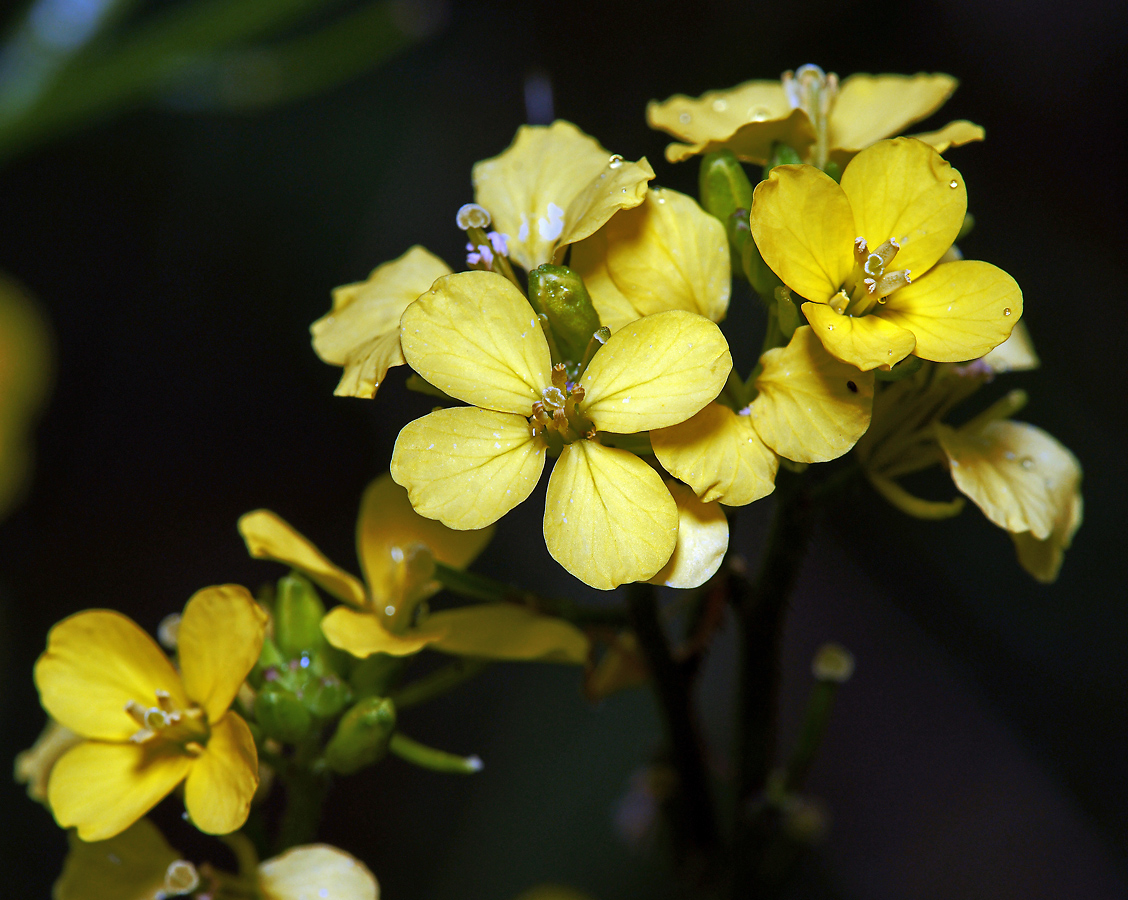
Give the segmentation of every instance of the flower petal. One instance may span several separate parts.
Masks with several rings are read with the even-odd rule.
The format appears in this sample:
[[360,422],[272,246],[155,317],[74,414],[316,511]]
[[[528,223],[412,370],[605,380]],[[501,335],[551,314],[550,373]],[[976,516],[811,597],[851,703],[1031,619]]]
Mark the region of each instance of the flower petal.
[[973,501],[995,525],[1010,532],[1029,532],[1037,541],[1049,538],[1063,517],[1068,517],[1081,477],[1080,465],[1071,452],[1047,432],[1027,423],[1005,420],[990,422],[983,426],[956,430],[940,424],[935,425],[940,444],[949,460],[951,475],[958,489]]
[[437,561],[459,568],[465,567],[479,555],[493,536],[494,528],[466,531],[453,530],[434,520],[421,516],[412,508],[407,491],[392,480],[389,473],[372,480],[364,492],[357,524],[357,551],[366,580],[374,594],[378,593],[376,586],[387,584],[394,566],[393,548],[404,550],[415,544],[424,544]]
[[534,401],[540,400],[542,390],[550,384],[551,358],[544,334],[527,299],[503,276],[487,271],[466,271],[443,278],[406,310],[401,320],[401,344],[409,364],[425,379],[449,395],[480,407],[529,416]]
[[912,332],[889,321],[884,316],[870,315],[855,317],[837,314],[826,304],[804,303],[802,309],[812,329],[827,350],[838,358],[866,372],[878,367],[887,369],[911,354],[915,346],[915,338]]
[[843,173],[840,186],[849,200],[857,235],[865,238],[871,251],[890,239],[895,239],[901,247],[887,267],[891,270],[909,270],[914,278],[924,276],[953,244],[963,223],[967,206],[966,191],[962,176],[926,143],[909,138],[879,142],[857,154]]
[[937,152],[942,153],[951,148],[961,146],[968,143],[985,140],[985,128],[967,120],[953,120],[940,129],[930,132],[914,134],[909,136],[932,146]]
[[759,394],[750,407],[750,418],[755,429],[766,444],[782,456],[797,462],[809,463],[830,461],[849,451],[868,428],[871,420],[874,392],[874,376],[835,358],[827,352],[809,327],[803,326],[796,330],[788,346],[770,350],[761,357],[763,371],[755,381]]
[[376,268],[365,281],[342,286],[333,290],[331,311],[311,325],[314,350],[323,361],[345,367],[334,394],[342,396],[373,397],[389,368],[405,362],[399,343],[399,320],[405,308],[431,286],[436,279],[451,272],[446,263],[417,244],[401,256]]
[[258,868],[258,888],[265,900],[378,900],[379,887],[374,876],[362,862],[335,847],[321,844],[295,847],[278,856],[264,862]]
[[1072,538],[1081,523],[1083,514],[1083,504],[1081,494],[1077,491],[1060,515],[1050,536],[1045,540],[1037,540],[1030,532],[1010,533],[1020,565],[1037,580],[1043,583],[1051,583],[1057,580],[1064,557],[1064,552],[1071,544]]
[[839,291],[854,266],[853,245],[858,233],[849,202],[841,187],[813,166],[777,166],[772,169],[769,178],[756,186],[750,218],[751,229],[758,249],[767,264],[789,288],[808,300],[826,302]]
[[654,172],[644,158],[635,164],[614,158],[595,140],[567,121],[556,121],[550,126],[521,126],[511,146],[499,156],[476,163],[472,173],[476,202],[490,211],[493,229],[507,236],[510,257],[528,271],[544,263],[553,262],[558,248],[593,234],[618,210],[637,206],[643,199]]
[[131,700],[147,708],[156,704],[156,690],[167,691],[176,706],[183,709],[189,705],[180,677],[156,642],[130,619],[119,613],[107,610],[90,610],[75,614],[55,625],[49,633],[47,648],[36,663],[34,675],[42,704],[49,714],[61,724],[84,737],[114,741],[125,741],[139,730],[138,723],[124,710]]
[[249,813],[252,798],[258,785],[258,757],[253,737],[245,721],[237,713],[231,712],[212,725],[211,736],[202,754],[194,761],[185,786],[185,806],[193,824],[203,832],[211,834],[226,834],[236,830],[244,824]]
[[85,841],[105,840],[119,834],[139,819],[166,796],[185,778],[193,764],[191,757],[160,741],[144,743],[105,743],[98,741],[88,741],[73,748],[59,759],[52,771],[48,788],[48,802],[60,827],[76,827],[80,838]]
[[223,585],[201,589],[188,601],[178,630],[178,654],[185,691],[191,699],[203,707],[210,722],[217,722],[226,713],[243,681],[259,657],[269,617],[243,586]]
[[358,579],[331,563],[320,550],[274,512],[267,510],[257,510],[241,516],[237,526],[252,557],[273,560],[290,566],[304,573],[333,596],[357,606],[363,606],[366,601],[365,587]]
[[780,80],[752,80],[728,89],[707,92],[696,99],[678,93],[662,101],[649,101],[646,111],[647,123],[653,128],[663,130],[682,140],[695,143],[726,139],[746,123],[785,119],[792,111]]
[[732,361],[727,344],[719,328],[703,316],[679,310],[673,310],[637,320],[613,335],[596,353],[581,380],[586,392],[582,408],[600,430],[621,433],[632,433],[675,424],[691,417],[719,394],[731,370]]
[[981,357],[1000,344],[1008,337],[1022,313],[1022,293],[1014,279],[1001,269],[981,261],[961,260],[938,265],[922,278],[890,294],[886,305],[867,318],[878,317],[913,333],[916,339],[915,356],[939,362],[958,362]]
[[1024,321],[1020,319],[1008,338],[984,356],[983,361],[996,373],[1027,371],[1037,369],[1040,365],[1040,361],[1035,350],[1028,330]]
[[545,446],[533,436],[527,420],[518,415],[471,408],[441,409],[405,425],[398,435],[390,465],[392,479],[407,488],[412,506],[421,515],[439,520],[447,526],[461,530],[480,529],[490,525],[525,499],[535,486],[544,467]]
[[38,802],[45,802],[48,779],[55,763],[66,751],[82,742],[84,738],[50,718],[32,747],[19,753],[15,759],[13,772],[16,783],[27,785],[28,796]]
[[765,445],[747,415],[739,415],[721,404],[711,403],[686,422],[650,432],[651,444],[658,459],[668,472],[690,485],[704,502],[718,501],[731,506],[742,506],[768,495],[774,490],[774,481],[779,463],[777,454]]
[[544,518],[544,535],[549,552],[564,568],[592,587],[607,591],[623,583],[650,579],[666,564],[676,545],[678,525],[677,506],[656,472],[642,460],[626,451],[585,440],[566,445],[549,479]]
[[114,838],[89,843],[71,836],[70,847],[62,873],[53,886],[53,900],[150,900],[164,895],[165,875],[170,864],[181,858],[179,853],[170,846],[156,827],[147,819],[142,819]]
[[378,652],[394,656],[404,656],[416,653],[437,639],[432,635],[423,634],[413,630],[401,635],[391,633],[383,626],[378,613],[354,610],[341,605],[329,611],[323,619],[321,625],[322,631],[330,644],[359,658],[364,658]]
[[719,568],[727,551],[729,540],[728,522],[723,511],[718,503],[705,503],[689,488],[678,482],[667,479],[666,484],[677,504],[679,525],[676,547],[669,561],[657,575],[649,580],[653,583],[683,589],[698,587],[708,581]]
[[437,636],[432,648],[448,653],[496,660],[557,662],[583,665],[587,661],[590,643],[584,633],[567,621],[510,603],[492,603],[441,611],[431,614],[422,622],[418,630],[422,634]]
[[959,82],[949,75],[919,73],[915,75],[879,75],[855,74],[844,79],[829,120],[829,145],[837,148],[860,149],[880,140],[897,134],[909,125],[926,118],[938,109],[951,96]]
[[573,247],[570,265],[582,276],[603,324],[615,331],[623,325],[621,298],[627,301],[631,319],[679,308],[701,314],[717,323],[725,317],[732,287],[728,243],[722,223],[702,209],[693,198],[670,189],[652,188],[642,205],[614,216],[597,234]]

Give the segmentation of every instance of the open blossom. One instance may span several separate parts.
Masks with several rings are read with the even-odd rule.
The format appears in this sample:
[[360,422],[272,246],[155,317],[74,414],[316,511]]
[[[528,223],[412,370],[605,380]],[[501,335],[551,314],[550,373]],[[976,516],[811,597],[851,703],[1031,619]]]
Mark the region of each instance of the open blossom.
[[962,177],[929,146],[917,140],[900,138],[881,142],[859,153],[843,172],[841,186],[813,166],[779,166],[756,188],[751,214],[751,230],[764,261],[791,290],[808,300],[801,308],[818,337],[833,355],[862,369],[888,368],[911,354],[932,361],[955,362],[979,358],[1007,338],[1022,312],[1022,294],[1009,274],[985,262],[965,260],[937,263],[952,246],[965,216],[966,196]]
[[552,557],[587,584],[604,589],[652,577],[668,562],[678,538],[677,506],[656,471],[632,453],[601,443],[598,432],[630,434],[671,425],[692,416],[719,393],[732,366],[727,345],[717,326],[703,317],[683,311],[666,312],[628,324],[601,346],[578,381],[567,382],[563,366],[553,367],[547,341],[529,303],[511,283],[494,273],[468,272],[443,278],[403,314],[401,340],[408,363],[437,388],[474,406],[440,410],[404,426],[397,440],[391,463],[392,477],[407,488],[415,510],[457,529],[481,528],[494,522],[527,497],[539,479],[549,448],[560,455],[549,481],[544,523],[545,540]]
[[107,609],[79,612],[51,628],[47,649],[35,665],[35,679],[43,706],[56,721],[86,739],[66,752],[52,767],[48,785],[48,802],[61,827],[76,827],[82,840],[107,839],[129,827],[183,781],[185,805],[194,825],[208,833],[228,833],[242,826],[258,782],[256,747],[246,722],[228,707],[261,651],[267,616],[243,587],[228,585],[202,589],[188,601],[179,630],[179,673],[153,639],[127,617]]

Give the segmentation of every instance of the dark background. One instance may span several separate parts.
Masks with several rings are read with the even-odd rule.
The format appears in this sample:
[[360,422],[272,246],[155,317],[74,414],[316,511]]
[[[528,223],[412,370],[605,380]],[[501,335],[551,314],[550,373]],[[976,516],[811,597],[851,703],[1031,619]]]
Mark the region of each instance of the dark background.
[[[242,512],[269,505],[347,568],[356,567],[351,538],[360,490],[386,466],[399,425],[429,408],[395,373],[374,403],[331,396],[340,370],[321,364],[309,348],[308,324],[327,310],[330,290],[421,242],[457,266],[462,250],[453,212],[471,198],[470,165],[505,148],[524,119],[523,82],[531,73],[549,76],[557,112],[629,159],[648,155],[662,184],[692,191],[696,166],[664,163],[665,138],[644,125],[646,100],[734,85],[813,61],[839,73],[949,71],[963,86],[929,125],[966,117],[987,127],[988,140],[948,154],[966,178],[977,228],[963,250],[1008,270],[1025,290],[1025,315],[1044,367],[991,388],[1026,387],[1032,398],[1023,415],[1071,446],[1085,467],[1086,518],[1056,586],[1037,586],[1017,565],[1010,542],[973,508],[941,525],[911,521],[874,498],[834,510],[820,530],[787,627],[784,736],[794,732],[815,647],[832,638],[858,657],[810,786],[832,816],[830,835],[797,884],[795,896],[874,898],[1123,898],[1128,847],[1128,701],[1124,663],[1128,626],[1124,584],[1125,425],[1125,101],[1128,6],[1120,2],[789,2],[456,3],[439,34],[334,93],[254,116],[138,110],[17,159],[0,174],[0,266],[32,289],[52,321],[59,355],[54,393],[39,429],[35,479],[25,503],[0,524],[0,708],[4,761],[34,740],[43,720],[29,672],[52,622],[83,607],[116,607],[151,629],[202,585],[233,580],[254,587],[282,570],[249,560],[233,525]],[[404,715],[403,726],[417,738],[485,758],[485,772],[465,781],[414,770],[394,760],[341,785],[332,798],[322,836],[366,860],[391,898],[507,898],[540,881],[568,882],[600,898],[663,895],[666,881],[653,844],[627,845],[614,824],[621,799],[658,744],[659,728],[648,694],[630,691],[591,709],[580,696],[577,671],[537,666],[499,666],[446,700]],[[45,897],[65,852],[65,837],[45,812],[0,778],[4,893]],[[481,572],[594,598],[550,561],[539,534],[541,491],[502,524]],[[718,777],[726,775],[733,635],[722,635],[700,693]],[[744,512],[735,540],[754,558],[770,502]],[[169,803],[162,819],[175,846],[196,846]]]

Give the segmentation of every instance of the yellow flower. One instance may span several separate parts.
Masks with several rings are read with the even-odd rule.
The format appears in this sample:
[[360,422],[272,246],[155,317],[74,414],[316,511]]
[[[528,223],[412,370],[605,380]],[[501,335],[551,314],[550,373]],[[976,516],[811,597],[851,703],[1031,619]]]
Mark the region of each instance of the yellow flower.
[[49,720],[33,746],[17,755],[14,764],[14,775],[16,782],[26,784],[29,797],[39,802],[45,802],[47,798],[47,787],[51,770],[56,762],[67,750],[81,742],[83,738],[53,720]]
[[589,645],[583,633],[568,623],[510,603],[484,604],[431,613],[414,622],[421,603],[440,588],[434,577],[435,561],[462,569],[479,555],[493,535],[493,529],[454,531],[413,511],[405,490],[385,474],[372,482],[363,494],[357,525],[357,552],[366,583],[334,565],[315,546],[272,511],[258,510],[242,516],[237,524],[252,556],[281,562],[299,570],[345,604],[328,611],[321,628],[330,644],[361,658],[378,652],[396,656],[412,655],[427,647],[449,653],[499,659],[584,663]]
[[734,506],[745,505],[772,492],[780,456],[803,463],[830,461],[848,451],[869,426],[874,390],[874,374],[861,372],[827,353],[808,326],[798,328],[787,346],[767,351],[761,358],[762,370],[753,384],[757,397],[739,412],[717,401],[685,422],[650,433],[653,450],[665,469],[691,486],[701,499]]
[[[730,89],[706,93],[697,99],[677,94],[662,102],[652,101],[646,110],[649,124],[690,143],[671,143],[666,149],[667,160],[678,163],[692,155],[728,148],[743,161],[762,164],[768,161],[776,141],[792,146],[804,161],[822,168],[829,159],[842,167],[860,150],[880,140],[899,134],[904,128],[933,114],[956,89],[957,80],[945,74],[879,75],[854,74],[839,84],[837,76],[810,65],[785,73],[781,81],[750,81]],[[940,151],[984,138],[984,129],[965,120],[956,120],[936,132],[914,135]]]
[[596,352],[579,382],[568,383],[562,366],[552,367],[547,341],[526,298],[504,278],[489,272],[467,272],[443,278],[404,313],[400,338],[409,364],[437,388],[474,406],[441,410],[408,424],[399,434],[391,462],[392,477],[407,488],[415,510],[457,529],[481,528],[496,521],[528,496],[541,475],[547,450],[560,453],[548,485],[544,532],[550,555],[585,583],[601,589],[653,577],[668,561],[677,541],[677,506],[657,473],[634,454],[599,442],[597,432],[629,434],[678,423],[697,412],[719,393],[731,368],[731,358],[720,330],[705,318],[680,310],[646,317],[620,329]]
[[242,586],[226,585],[202,589],[188,601],[179,630],[179,674],[149,635],[127,617],[109,610],[80,611],[51,628],[47,649],[35,665],[35,679],[43,706],[54,719],[87,740],[67,751],[52,767],[47,799],[61,827],[75,826],[84,841],[109,838],[131,825],[184,780],[185,805],[195,826],[208,833],[228,833],[244,823],[258,781],[256,748],[247,724],[228,708],[261,649],[267,617]]
[[812,166],[778,166],[755,190],[750,226],[763,259],[789,288],[809,301],[801,307],[816,334],[833,355],[862,369],[888,368],[911,354],[932,361],[953,362],[981,357],[1008,336],[1022,312],[1022,293],[1010,275],[987,263],[965,260],[937,263],[957,237],[967,205],[963,179],[931,147],[917,140],[902,138],[881,142],[859,153],[844,171],[840,185]]
[[666,565],[650,579],[651,583],[682,589],[698,587],[710,579],[720,567],[728,548],[729,540],[728,522],[719,504],[700,500],[692,490],[672,479],[664,480],[676,504],[678,513],[678,530],[676,546]]

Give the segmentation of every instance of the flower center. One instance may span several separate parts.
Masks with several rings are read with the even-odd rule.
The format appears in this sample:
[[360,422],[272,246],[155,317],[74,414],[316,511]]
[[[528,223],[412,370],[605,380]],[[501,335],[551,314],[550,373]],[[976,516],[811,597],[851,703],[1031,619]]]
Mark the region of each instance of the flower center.
[[155,693],[156,706],[146,707],[134,700],[129,700],[124,709],[141,727],[129,740],[135,743],[143,743],[158,737],[182,745],[188,750],[206,743],[210,733],[203,710],[196,705],[184,710],[176,707],[167,691],[157,689]]
[[831,308],[843,315],[860,316],[870,312],[876,305],[885,303],[887,296],[899,288],[911,283],[911,270],[895,270],[888,267],[900,249],[899,243],[892,237],[871,252],[864,237],[857,237],[854,243],[855,266],[844,288],[828,302]]
[[557,364],[551,371],[552,386],[542,389],[542,400],[534,402],[529,420],[535,436],[542,437],[552,452],[559,453],[565,445],[586,438],[594,438],[596,430],[592,422],[584,416],[579,407],[585,396],[585,390],[582,385],[568,382],[564,364]]
[[792,108],[803,109],[814,127],[816,138],[812,163],[821,169],[825,168],[828,158],[829,145],[828,122],[838,93],[839,83],[836,73],[826,74],[819,66],[808,64],[801,67],[794,72],[784,72],[781,79],[784,91]]

